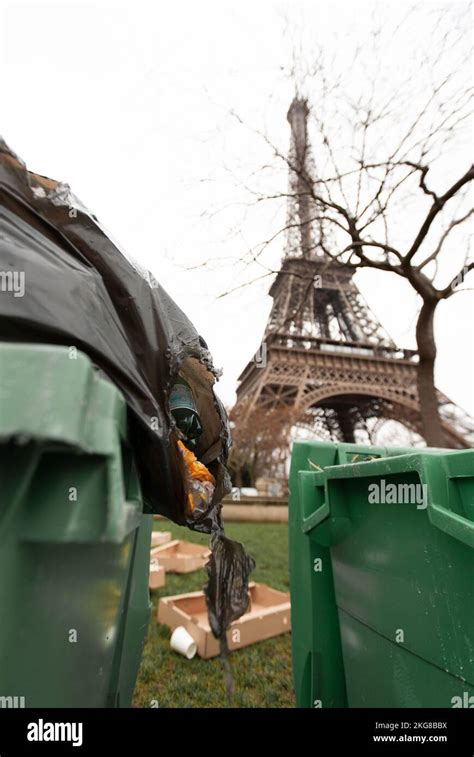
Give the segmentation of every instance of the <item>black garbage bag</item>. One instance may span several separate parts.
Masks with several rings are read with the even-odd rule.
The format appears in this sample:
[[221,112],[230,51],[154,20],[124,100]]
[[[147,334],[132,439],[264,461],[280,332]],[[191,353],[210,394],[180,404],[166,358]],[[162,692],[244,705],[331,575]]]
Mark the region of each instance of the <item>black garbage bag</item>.
[[205,589],[205,593],[210,626],[214,636],[219,640],[221,658],[224,665],[226,686],[228,695],[232,696],[234,689],[234,683],[228,662],[228,649],[226,632],[232,622],[240,617],[247,611],[249,605],[248,582],[249,573],[255,568],[255,561],[246,552],[242,545],[227,538],[221,530],[215,528],[211,540],[211,557],[206,567],[208,574],[208,583]]
[[205,590],[206,600],[208,605],[210,625],[214,636],[219,639],[223,637],[224,633],[234,620],[238,619],[249,607],[248,582],[249,573],[255,568],[255,562],[245,551],[242,545],[234,542],[226,537],[223,533],[214,533],[211,540],[212,553],[207,568],[209,580]]
[[[109,238],[96,219],[72,193],[67,185],[28,171],[22,162],[0,138],[0,269],[3,283],[21,274],[24,290],[0,297],[0,339],[4,341],[53,343],[75,347],[89,355],[94,364],[120,388],[127,402],[130,432],[140,479],[146,512],[162,514],[178,523],[203,532],[221,534],[221,499],[232,488],[226,465],[230,442],[230,434],[226,412],[214,391],[214,384],[220,373],[214,368],[207,345],[186,316],[152,274],[139,268]],[[176,446],[175,424],[169,408],[169,393],[179,374],[192,388],[204,431],[197,442],[196,455],[214,475],[216,484],[210,507],[196,519],[186,513],[187,495],[184,465]],[[236,557],[232,581],[225,593],[234,606],[239,591],[245,592],[239,606],[245,608],[248,564]],[[232,550],[240,555],[240,544],[226,549],[226,564],[233,561]],[[213,556],[212,571],[219,572],[220,552]],[[222,617],[217,608],[213,616]]]

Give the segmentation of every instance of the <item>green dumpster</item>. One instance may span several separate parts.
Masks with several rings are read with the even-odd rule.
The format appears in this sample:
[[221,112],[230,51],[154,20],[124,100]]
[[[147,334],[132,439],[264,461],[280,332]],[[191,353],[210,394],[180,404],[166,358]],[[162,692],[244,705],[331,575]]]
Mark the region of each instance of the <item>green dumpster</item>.
[[305,707],[474,707],[474,451],[385,449],[346,444],[301,442],[294,445],[290,475],[289,521],[293,662],[297,706]]
[[95,370],[89,359],[74,348],[4,343],[0,345],[0,611],[0,707],[130,707],[150,612],[148,577],[152,516],[144,516],[132,450],[127,443],[125,401],[118,390]]

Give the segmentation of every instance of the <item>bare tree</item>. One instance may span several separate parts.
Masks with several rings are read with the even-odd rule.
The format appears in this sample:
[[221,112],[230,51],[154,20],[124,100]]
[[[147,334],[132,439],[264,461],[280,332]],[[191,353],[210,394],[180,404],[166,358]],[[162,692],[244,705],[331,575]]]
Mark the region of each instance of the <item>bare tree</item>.
[[290,441],[289,436],[288,410],[269,410],[258,408],[246,416],[244,412],[241,417],[236,416],[235,412],[230,411],[230,416],[233,427],[232,432],[233,444],[230,457],[229,464],[234,484],[239,487],[246,484],[242,479],[242,473],[247,475],[249,485],[255,486],[257,479],[265,475],[270,470],[274,471],[280,469],[280,481],[286,480],[286,466]]

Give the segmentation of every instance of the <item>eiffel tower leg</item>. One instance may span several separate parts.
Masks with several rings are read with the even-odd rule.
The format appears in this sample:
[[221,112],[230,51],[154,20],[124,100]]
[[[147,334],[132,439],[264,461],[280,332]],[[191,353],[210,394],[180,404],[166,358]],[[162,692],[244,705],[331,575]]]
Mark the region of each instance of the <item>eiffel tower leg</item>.
[[354,430],[354,425],[348,410],[342,409],[338,409],[337,412],[338,422],[343,441],[349,443],[355,443]]

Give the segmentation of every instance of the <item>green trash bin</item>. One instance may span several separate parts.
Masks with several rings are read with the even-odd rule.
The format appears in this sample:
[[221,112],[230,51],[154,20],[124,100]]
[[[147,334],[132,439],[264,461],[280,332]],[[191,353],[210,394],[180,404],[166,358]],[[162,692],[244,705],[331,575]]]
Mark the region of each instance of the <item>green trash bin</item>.
[[293,661],[297,706],[304,707],[474,707],[474,451],[385,449],[346,444],[301,442],[294,445],[290,476],[289,523]]
[[127,443],[125,402],[120,392],[96,371],[89,359],[74,348],[4,343],[0,345],[0,611],[0,707],[130,707],[150,613],[148,579],[152,516],[142,514],[142,503],[132,450]]

